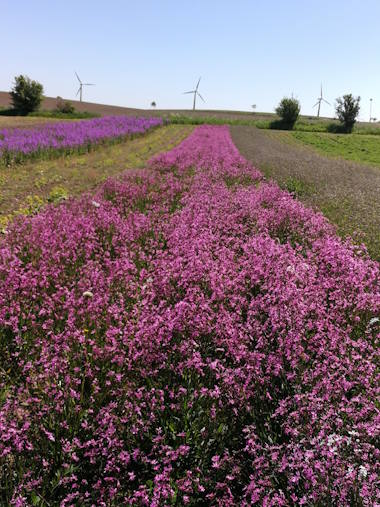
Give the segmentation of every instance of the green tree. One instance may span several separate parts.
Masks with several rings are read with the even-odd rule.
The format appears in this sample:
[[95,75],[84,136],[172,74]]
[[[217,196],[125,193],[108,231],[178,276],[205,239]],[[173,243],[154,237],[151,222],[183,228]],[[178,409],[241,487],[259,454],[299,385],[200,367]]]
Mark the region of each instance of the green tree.
[[298,118],[300,111],[301,107],[299,102],[297,99],[293,98],[284,97],[281,101],[276,109],[277,115],[281,117],[282,123],[285,128],[292,129],[294,125]]
[[14,85],[10,93],[14,109],[19,113],[25,115],[38,109],[41,103],[43,96],[43,85],[33,80],[28,77],[23,75],[20,75],[15,77]]
[[338,118],[343,125],[345,133],[351,133],[356,122],[360,109],[360,96],[355,97],[351,94],[347,94],[342,97],[336,99],[336,113]]

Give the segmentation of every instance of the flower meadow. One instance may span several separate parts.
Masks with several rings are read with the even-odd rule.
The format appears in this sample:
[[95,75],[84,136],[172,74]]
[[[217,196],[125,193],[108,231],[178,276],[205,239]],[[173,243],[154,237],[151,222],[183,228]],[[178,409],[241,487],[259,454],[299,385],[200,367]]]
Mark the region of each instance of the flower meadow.
[[117,140],[130,136],[143,133],[152,128],[163,124],[162,118],[144,118],[120,116],[109,116],[95,119],[68,122],[64,121],[44,124],[34,128],[16,128],[0,129],[0,159],[5,163],[18,162],[30,157],[56,153],[69,153],[80,150],[90,150],[92,146],[108,140]]
[[40,214],[14,221],[0,245],[0,500],[4,505],[125,506],[215,505],[220,506],[375,506],[379,500],[379,400],[378,341],[380,330],[380,268],[362,249],[338,238],[323,216],[307,208],[273,183],[269,182],[238,153],[226,127],[201,126],[172,151],[155,157],[144,171],[125,172],[121,179],[105,181],[96,194],[45,208]]

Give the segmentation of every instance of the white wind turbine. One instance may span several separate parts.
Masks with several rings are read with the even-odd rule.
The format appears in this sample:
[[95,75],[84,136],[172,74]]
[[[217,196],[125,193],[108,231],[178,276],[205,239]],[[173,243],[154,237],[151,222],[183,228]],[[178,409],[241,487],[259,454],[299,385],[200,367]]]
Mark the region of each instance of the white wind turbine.
[[322,82],[321,84],[321,89],[320,96],[317,100],[313,107],[316,107],[318,104],[318,110],[317,115],[318,119],[320,115],[320,111],[321,103],[324,102],[329,105],[331,105],[328,101],[323,98],[322,86]]
[[201,79],[201,77],[200,77],[196,86],[195,90],[190,91],[186,92],[183,93],[186,94],[194,94],[193,105],[193,110],[195,110],[196,102],[196,97],[197,95],[201,98],[204,103],[205,101],[201,95],[198,91],[199,84]]
[[79,94],[80,96],[80,102],[82,102],[82,94],[83,86],[93,86],[96,84],[88,83],[82,83],[82,82],[78,75],[76,71],[74,71],[77,78],[80,84],[76,96]]

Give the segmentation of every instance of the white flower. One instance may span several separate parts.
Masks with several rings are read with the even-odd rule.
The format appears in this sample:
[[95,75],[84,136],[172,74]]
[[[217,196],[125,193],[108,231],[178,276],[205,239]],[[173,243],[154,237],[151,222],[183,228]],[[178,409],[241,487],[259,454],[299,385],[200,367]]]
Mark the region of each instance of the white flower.
[[380,319],[377,317],[373,317],[375,318],[371,318],[369,322],[369,326],[371,326],[376,323],[379,322]]
[[327,441],[327,445],[330,447],[334,444],[340,441],[341,437],[340,436],[335,434],[332,434],[328,436]]
[[88,290],[84,292],[83,293],[83,297],[87,297],[92,298],[94,294],[90,291]]
[[95,207],[98,208],[100,207],[100,203],[96,202],[98,201],[93,200],[91,204]]
[[362,478],[366,478],[368,474],[368,472],[366,468],[362,465],[360,465],[359,468],[359,477]]

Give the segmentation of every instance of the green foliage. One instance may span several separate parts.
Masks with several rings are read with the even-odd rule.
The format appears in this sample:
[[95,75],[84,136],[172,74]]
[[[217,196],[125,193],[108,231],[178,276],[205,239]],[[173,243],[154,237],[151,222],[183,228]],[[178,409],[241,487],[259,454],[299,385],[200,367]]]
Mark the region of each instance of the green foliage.
[[333,133],[337,134],[342,133],[346,133],[346,129],[344,125],[331,122],[333,123],[328,124],[327,128],[327,132],[329,133]]
[[73,114],[75,112],[75,108],[71,102],[63,100],[61,97],[57,97],[57,101],[56,110],[59,113],[69,114]]
[[50,192],[47,201],[53,203],[57,203],[63,200],[69,199],[68,198],[68,193],[66,189],[64,187],[60,186],[54,186]]
[[27,116],[36,117],[54,118],[69,119],[88,119],[93,118],[100,117],[100,115],[95,113],[87,112],[81,112],[75,111],[72,113],[66,113],[55,110],[48,111],[39,111],[31,113]]
[[283,185],[280,185],[284,188],[289,192],[293,194],[297,197],[307,196],[312,194],[314,190],[313,186],[298,178],[293,176],[289,176],[285,181]]
[[42,101],[43,95],[43,85],[33,80],[26,76],[20,75],[15,77],[15,83],[10,93],[14,109],[20,114],[25,115],[38,109]]
[[220,118],[212,117],[197,117],[174,114],[166,117],[166,122],[172,124],[197,125],[209,124],[210,125],[238,125],[255,126],[261,120],[243,119]]
[[19,112],[12,108],[6,108],[8,109],[2,108],[0,111],[0,116],[18,116]]
[[284,97],[281,101],[276,109],[276,113],[282,119],[281,125],[283,128],[292,129],[294,125],[298,118],[300,111],[301,107],[299,101],[293,98]]
[[313,147],[324,155],[328,155],[334,157],[341,157],[348,160],[352,160],[361,163],[372,164],[380,167],[380,144],[377,136],[369,135],[360,135],[356,134],[346,135],[347,134],[336,135],[324,133],[300,132],[292,132],[292,137],[303,143]]
[[[179,114],[170,114],[164,119],[167,124],[192,125],[201,125],[205,124],[214,125],[231,125],[254,126],[260,129],[273,129],[288,130],[289,126],[279,119],[275,119],[275,115],[272,115],[273,120],[248,118],[235,118],[208,116],[190,116]],[[337,121],[325,119],[320,119],[302,116],[297,120],[293,126],[293,131],[307,132],[334,133],[345,133],[344,126]],[[371,124],[363,123],[357,123],[354,127],[354,132],[358,134],[370,135],[380,135],[380,122]]]
[[360,110],[360,96],[355,97],[351,94],[346,94],[336,100],[336,113],[338,118],[343,125],[345,133],[351,133],[353,129],[355,123]]

